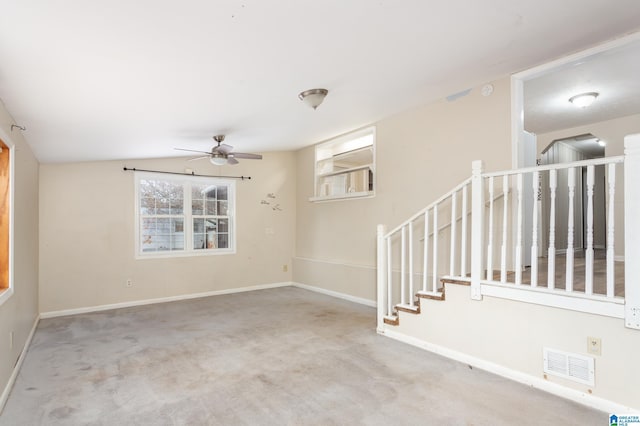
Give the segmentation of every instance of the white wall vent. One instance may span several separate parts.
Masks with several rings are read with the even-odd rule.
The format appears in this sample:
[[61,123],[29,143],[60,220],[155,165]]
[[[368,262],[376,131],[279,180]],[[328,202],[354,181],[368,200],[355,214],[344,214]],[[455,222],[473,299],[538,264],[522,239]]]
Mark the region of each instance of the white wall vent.
[[544,372],[553,375],[585,384],[594,386],[595,382],[595,377],[594,358],[576,354],[570,353],[548,348],[543,348]]

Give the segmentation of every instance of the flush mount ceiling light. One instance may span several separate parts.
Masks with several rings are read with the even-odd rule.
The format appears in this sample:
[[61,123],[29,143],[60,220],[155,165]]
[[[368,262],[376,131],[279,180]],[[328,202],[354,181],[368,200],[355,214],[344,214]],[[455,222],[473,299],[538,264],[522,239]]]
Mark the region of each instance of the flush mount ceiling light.
[[572,96],[568,101],[578,107],[584,108],[590,106],[596,99],[600,94],[596,92],[588,92]]
[[319,88],[321,89],[312,89],[301,92],[298,96],[300,100],[301,100],[314,109],[314,110],[321,104],[328,93],[328,90]]

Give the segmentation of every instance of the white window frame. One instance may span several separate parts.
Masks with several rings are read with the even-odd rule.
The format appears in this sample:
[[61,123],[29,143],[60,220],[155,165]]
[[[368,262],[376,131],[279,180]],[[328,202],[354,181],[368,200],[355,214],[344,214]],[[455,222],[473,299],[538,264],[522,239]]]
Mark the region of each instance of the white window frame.
[[[371,126],[339,136],[318,144],[314,148],[314,196],[309,198],[309,201],[315,202],[324,201],[333,201],[350,199],[369,198],[374,197],[376,192],[377,179],[376,172],[376,126]],[[319,152],[333,149],[333,147],[344,146],[348,146],[351,141],[355,142],[360,139],[368,136],[372,136],[372,162],[368,167],[372,174],[372,189],[365,191],[352,193],[348,192],[334,195],[323,195],[318,193],[319,181],[323,176],[319,169],[319,162],[327,159],[325,158],[320,158]],[[350,151],[350,149],[346,149],[340,153],[345,153]],[[343,174],[339,172],[331,172],[336,175]],[[367,166],[363,166],[357,169],[362,169]]]
[[[149,172],[134,172],[135,188],[135,259],[148,259],[223,255],[236,253],[236,181],[227,179],[157,173]],[[184,231],[184,250],[148,252],[143,252],[140,244],[141,228],[140,199],[139,186],[140,180],[161,180],[182,183],[184,187],[183,205]],[[201,215],[192,215],[192,197],[191,184],[220,185],[225,185],[229,188],[228,199],[229,204],[227,217],[229,221],[228,228],[228,247],[211,249],[193,249],[193,218]]]
[[14,249],[15,221],[14,217],[15,205],[15,156],[16,152],[14,143],[10,137],[11,136],[0,127],[0,138],[9,149],[9,180],[10,178],[9,187],[10,194],[9,195],[9,229],[8,278],[8,287],[5,289],[0,289],[0,305],[4,304],[14,293],[14,282],[13,278],[14,274]]

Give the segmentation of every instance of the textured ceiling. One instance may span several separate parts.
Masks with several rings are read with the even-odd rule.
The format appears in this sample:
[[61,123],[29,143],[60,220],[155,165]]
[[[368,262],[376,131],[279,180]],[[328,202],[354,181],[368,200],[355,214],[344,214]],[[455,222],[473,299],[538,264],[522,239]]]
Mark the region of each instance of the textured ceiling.
[[[370,123],[390,115],[637,30],[640,25],[640,1],[618,0],[613,8],[610,0],[488,0],[480,2],[456,0],[416,0],[288,1],[136,0],[0,1],[0,97],[18,124],[28,127],[25,136],[41,162],[52,162],[176,156],[175,147],[210,150],[214,133],[227,133],[227,142],[243,152],[289,150],[305,146]],[[315,112],[296,99],[301,90],[326,87],[331,93]]]
[[[525,129],[533,133],[539,134],[640,113],[640,38],[635,36],[636,40],[624,45],[571,62],[524,82]],[[590,107],[579,108],[567,101],[574,95],[586,92],[596,92],[600,95]]]

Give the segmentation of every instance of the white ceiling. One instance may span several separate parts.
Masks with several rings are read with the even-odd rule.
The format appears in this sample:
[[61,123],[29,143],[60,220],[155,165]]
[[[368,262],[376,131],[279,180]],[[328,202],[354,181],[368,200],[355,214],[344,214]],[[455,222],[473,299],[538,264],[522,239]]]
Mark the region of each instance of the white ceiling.
[[[53,0],[0,0],[0,97],[18,124],[28,127],[24,134],[41,162],[54,162],[177,156],[174,147],[209,150],[214,134],[227,133],[227,143],[244,152],[288,150],[305,146],[370,123],[384,117],[634,31],[640,28],[640,3],[636,0],[598,0],[482,0],[406,0],[294,1],[134,0]],[[296,98],[300,91],[317,87],[327,88],[330,92],[323,105],[313,112]]]
[[[526,130],[538,134],[558,130],[640,113],[640,36],[626,44],[573,61],[544,73],[524,82],[524,126]],[[574,95],[587,92],[596,92],[600,95],[590,107],[578,108],[567,100]]]

